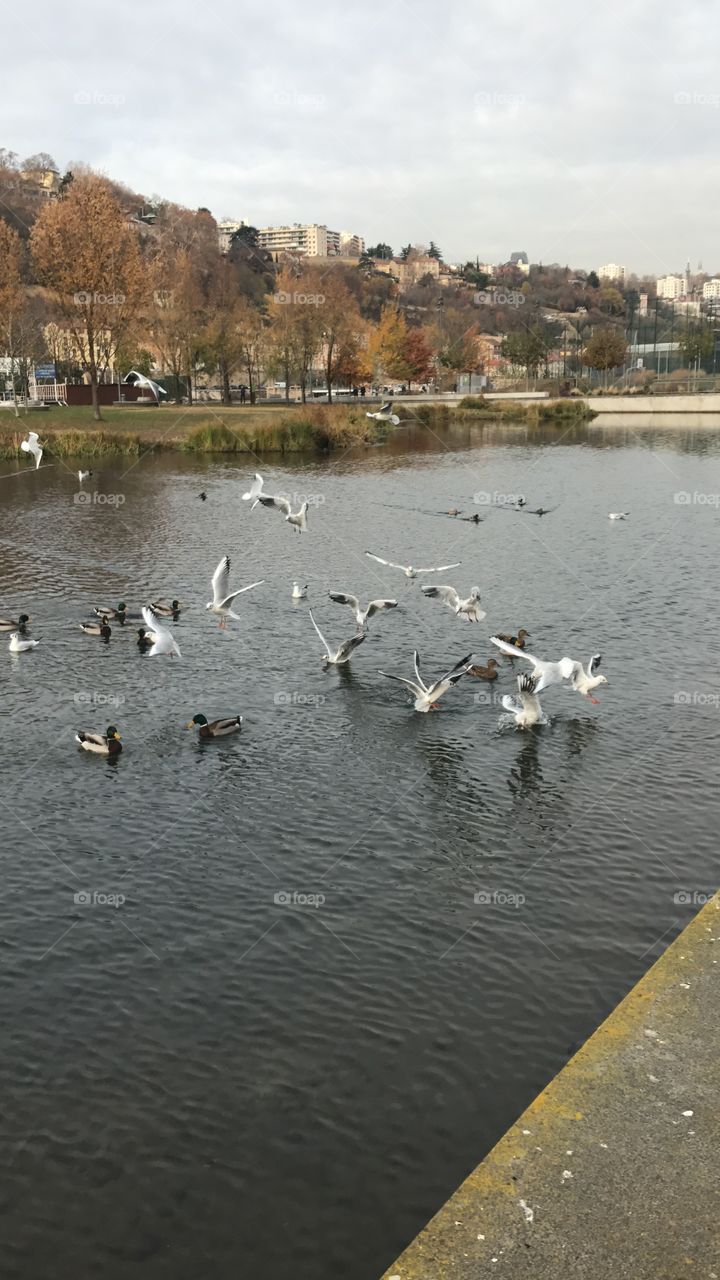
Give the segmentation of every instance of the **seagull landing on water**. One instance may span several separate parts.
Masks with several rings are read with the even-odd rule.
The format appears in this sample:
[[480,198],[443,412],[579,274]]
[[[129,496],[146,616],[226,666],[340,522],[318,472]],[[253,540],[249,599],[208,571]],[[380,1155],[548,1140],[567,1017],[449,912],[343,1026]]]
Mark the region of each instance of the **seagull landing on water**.
[[[225,630],[228,618],[240,620],[238,615],[232,611],[230,606],[237,596],[259,585],[263,585],[264,580],[260,580],[236,591],[229,593],[229,582],[230,560],[226,554],[221,560],[212,578],[213,600],[206,605],[206,609],[220,616],[220,628]],[[151,622],[147,625],[152,627]]]
[[541,721],[543,717],[542,708],[537,693],[537,681],[531,676],[526,674],[518,676],[517,681],[519,698],[508,695],[503,695],[502,702],[504,709],[514,715],[517,728],[529,728]]
[[385,566],[395,568],[401,570],[407,578],[414,579],[419,575],[450,570],[456,567],[460,567],[461,562],[457,562],[452,564],[428,568],[416,568],[412,566],[407,566],[393,562],[389,562],[374,554],[367,551],[365,553],[368,557]]
[[393,406],[392,402],[386,402],[381,405],[380,410],[373,412],[366,412],[367,417],[378,422],[388,422],[395,426],[399,425],[400,421],[400,417],[393,412]]
[[337,650],[332,650],[315,621],[312,610],[309,610],[309,615],[313,625],[325,649],[325,653],[321,661],[326,665],[343,665],[347,663],[354,649],[362,643],[367,637],[367,631],[358,631],[353,637],[343,642]]
[[21,450],[34,456],[36,469],[39,468],[43,454],[43,448],[39,444],[39,438],[38,433],[30,431],[27,440],[23,440],[20,445]]
[[439,599],[454,611],[456,616],[463,616],[467,622],[477,622],[486,617],[486,612],[479,608],[480,598],[480,591],[478,587],[473,587],[467,599],[461,599],[457,591],[452,586],[446,585],[430,586],[422,585],[420,589],[428,598]]
[[624,520],[629,517],[630,512],[614,512],[608,514],[608,518],[612,521],[617,521]]
[[564,682],[572,677],[574,664],[570,658],[564,658],[558,661],[548,661],[542,660],[527,652],[521,650],[495,635],[490,637],[492,643],[508,656],[515,658],[519,657],[531,663],[533,668],[530,674],[536,683],[535,692],[538,694],[547,687]]
[[259,473],[255,473],[254,478],[249,491],[242,495],[242,501],[251,501],[252,505],[251,510],[257,506],[263,489],[263,478]]
[[573,689],[589,699],[593,704],[598,705],[598,699],[592,697],[591,690],[608,681],[607,677],[596,674],[601,662],[601,654],[593,655],[585,668],[580,662],[576,661],[571,664],[570,678]]
[[92,470],[86,469],[87,470],[80,469],[77,473],[78,480],[80,484],[93,475]]
[[283,497],[258,494],[258,501],[268,507],[274,507],[284,513],[287,522],[298,532],[307,531],[308,525],[307,518],[308,502],[304,501],[297,512],[293,513],[289,501]]
[[398,603],[395,599],[378,599],[370,601],[365,609],[361,608],[358,598],[350,594],[335,592],[329,592],[330,599],[337,603],[349,606],[352,610],[359,628],[364,628],[368,619],[381,611],[396,608]]
[[148,652],[148,657],[166,655],[170,657],[182,657],[179,648],[170,630],[166,627],[161,625],[155,613],[148,607],[144,607],[141,612],[147,629],[153,632],[155,638],[152,646]]
[[459,662],[442,677],[429,686],[425,684],[420,674],[420,661],[418,652],[414,650],[413,657],[416,681],[378,670],[379,674],[397,681],[403,684],[410,690],[414,697],[414,710],[424,713],[436,708],[439,699],[466,674],[470,667],[472,655],[466,657]]

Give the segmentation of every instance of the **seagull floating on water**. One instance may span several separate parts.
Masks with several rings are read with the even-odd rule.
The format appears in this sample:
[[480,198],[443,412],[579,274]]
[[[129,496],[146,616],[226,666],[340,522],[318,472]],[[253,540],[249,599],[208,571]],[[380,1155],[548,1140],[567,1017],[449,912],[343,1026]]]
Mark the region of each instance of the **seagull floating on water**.
[[[221,560],[212,578],[213,600],[206,605],[206,609],[220,616],[220,629],[226,629],[228,617],[239,621],[239,615],[232,611],[230,606],[237,596],[263,583],[265,580],[260,580],[233,592],[229,592],[230,557],[226,555]],[[154,624],[148,623],[149,627]]]
[[425,568],[417,568],[388,561],[366,550],[365,555],[379,563],[388,567],[392,567],[401,570],[407,578],[414,579],[419,575],[444,571],[460,566],[462,562],[435,567]]
[[93,474],[92,470],[86,469],[87,470],[80,469],[77,473],[79,483],[82,484],[84,480],[92,476]]
[[497,636],[490,636],[491,642],[497,646],[502,652],[512,657],[519,657],[531,663],[533,667],[531,675],[536,682],[536,693],[540,693],[544,689],[554,684],[559,684],[571,678],[573,671],[573,661],[566,657],[558,661],[550,661],[542,660],[529,653],[519,649]]
[[517,677],[519,698],[508,695],[503,695],[502,702],[504,709],[514,715],[517,728],[528,728],[538,723],[542,718],[543,714],[542,709],[537,693],[537,683],[531,675],[524,674]]
[[329,592],[330,599],[337,603],[349,606],[352,610],[356,621],[359,627],[363,628],[369,618],[381,611],[396,608],[398,603],[395,599],[378,599],[370,601],[365,609],[361,608],[358,598],[351,594],[336,592]]
[[168,628],[161,625],[151,608],[143,607],[142,614],[146,627],[153,632],[155,637],[154,642],[148,653],[149,657],[166,655],[170,657],[181,656],[179,648],[172,634]]
[[21,450],[34,456],[36,469],[38,469],[43,455],[43,447],[39,445],[39,438],[38,433],[30,431],[27,440],[23,440],[20,445]]
[[295,581],[293,582],[292,599],[295,600],[300,600],[306,598],[307,594],[307,584],[301,586]]
[[304,501],[297,512],[292,513],[290,502],[282,496],[274,496],[258,493],[257,498],[259,502],[268,507],[274,507],[284,513],[287,522],[298,532],[303,532],[307,530],[308,526],[307,518],[308,502]]
[[416,681],[379,670],[379,674],[397,681],[405,685],[414,696],[414,709],[419,712],[425,713],[436,707],[440,698],[470,670],[471,654],[460,661],[442,677],[429,686],[425,684],[420,674],[420,661],[418,652],[414,650],[413,657]]
[[486,612],[479,608],[480,596],[480,591],[478,587],[473,587],[467,599],[461,598],[454,587],[447,585],[430,586],[422,585],[420,589],[428,598],[439,599],[454,611],[456,616],[464,616],[467,622],[476,622],[486,617]]
[[10,638],[9,649],[10,652],[18,653],[30,650],[37,646],[39,642],[36,640],[21,638],[20,632],[13,632]]
[[310,609],[309,615],[316,632],[325,648],[325,653],[321,660],[327,665],[343,665],[347,663],[352,653],[367,637],[367,631],[359,631],[352,637],[341,644],[337,650],[332,650],[317,624]]
[[612,512],[608,514],[608,518],[612,521],[624,520],[629,517],[630,512]]
[[251,510],[257,506],[262,492],[264,482],[262,477],[259,473],[255,473],[254,478],[249,491],[242,495],[242,501],[248,500],[252,502]]
[[379,410],[372,412],[366,412],[367,417],[378,422],[388,422],[395,426],[400,424],[400,419],[398,415],[393,412],[393,406],[392,401],[382,404]]

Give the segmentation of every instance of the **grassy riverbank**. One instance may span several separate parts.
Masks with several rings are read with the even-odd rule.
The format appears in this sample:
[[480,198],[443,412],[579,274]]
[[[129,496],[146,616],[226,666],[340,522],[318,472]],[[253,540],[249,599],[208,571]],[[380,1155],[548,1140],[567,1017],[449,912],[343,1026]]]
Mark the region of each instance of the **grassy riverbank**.
[[[210,453],[312,452],[380,442],[388,435],[388,427],[369,419],[360,405],[310,405],[287,408],[276,406],[220,407],[192,406],[153,408],[109,407],[103,410],[103,421],[95,422],[90,408],[54,408],[22,414],[19,418],[4,410],[0,422],[0,459],[17,458],[20,443],[29,430],[36,431],[48,453],[60,457],[99,457],[111,454],[137,455],[150,449]],[[494,421],[532,425],[549,422],[581,422],[596,415],[582,403],[572,400],[523,404],[516,402],[489,402],[480,397],[468,397],[457,405],[407,405],[402,416],[437,430],[457,422],[469,423]]]

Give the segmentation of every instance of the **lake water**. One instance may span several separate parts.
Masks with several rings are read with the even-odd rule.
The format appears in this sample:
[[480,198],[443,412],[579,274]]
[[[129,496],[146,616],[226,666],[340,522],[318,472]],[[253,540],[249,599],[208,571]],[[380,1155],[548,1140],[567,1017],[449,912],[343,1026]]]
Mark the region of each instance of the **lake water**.
[[[720,738],[717,571],[720,433],[533,430],[493,427],[395,435],[391,445],[317,459],[275,458],[261,466],[269,490],[313,496],[308,535],[297,536],[277,513],[239,501],[254,461],[175,455],[103,462],[85,488],[109,501],[76,502],[77,481],[62,463],[0,482],[0,614],[30,613],[39,649],[15,657],[0,639],[2,872],[2,1208],[5,1277],[73,1277],[192,1279],[374,1280],[653,960],[717,885],[716,808]],[[505,660],[496,687],[465,678],[433,714],[419,716],[377,668],[410,676],[415,645],[428,673],[439,673],[472,649],[486,661],[489,634],[523,626],[541,657],[604,655],[598,707],[562,688],[543,695],[550,723],[531,733],[498,729],[498,699],[518,674]],[[177,594],[188,606],[174,629],[183,661],[144,658],[118,627],[107,647],[76,629],[94,604],[141,603]],[[348,669],[323,671],[308,604],[331,642],[353,634],[351,614],[326,599],[328,589],[397,596],[401,607],[376,619]],[[487,620],[470,627],[399,574],[368,561],[363,550],[414,564],[463,563],[440,580],[481,589]],[[241,620],[223,632],[204,608],[214,567],[227,550],[235,585],[267,579],[240,601]],[[204,746],[182,726],[197,711],[213,716],[243,712],[243,734]],[[115,763],[77,751],[74,729],[102,729],[117,723],[125,749]],[[472,503],[476,495],[518,495],[555,511],[542,518]],[[432,514],[456,506],[488,516],[479,526]],[[292,579],[308,583],[308,601],[291,602]],[[630,510],[627,522],[609,523],[609,510]]]

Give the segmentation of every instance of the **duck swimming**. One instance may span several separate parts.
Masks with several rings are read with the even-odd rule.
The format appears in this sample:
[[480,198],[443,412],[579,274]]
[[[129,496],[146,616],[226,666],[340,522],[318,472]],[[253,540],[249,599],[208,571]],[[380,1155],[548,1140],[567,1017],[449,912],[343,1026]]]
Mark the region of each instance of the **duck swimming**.
[[0,619],[0,631],[16,631],[21,633],[25,632],[27,624],[31,621],[27,614],[21,613],[17,621],[6,619]]
[[520,628],[516,636],[499,633],[497,635],[497,639],[501,640],[505,643],[517,649],[521,650],[525,648],[525,640],[530,634],[525,628]]
[[106,617],[103,617],[100,621],[96,622],[84,623],[79,624],[81,630],[86,634],[94,636],[98,636],[106,640],[110,639],[112,633]]
[[204,739],[228,736],[240,730],[242,721],[242,715],[225,718],[220,718],[210,722],[201,714],[197,714],[187,723],[186,728],[191,729],[197,727],[199,731],[199,737]]
[[479,665],[470,666],[467,674],[489,681],[495,680],[498,676],[498,665],[496,659],[490,658],[485,666]]
[[175,599],[169,605],[163,601],[154,602],[149,606],[157,616],[172,617],[175,621],[179,615],[181,609],[180,602]]
[[116,756],[123,750],[119,734],[115,726],[107,726],[105,735],[91,732],[78,731],[75,736],[75,740],[83,749],[93,753],[105,756]]

